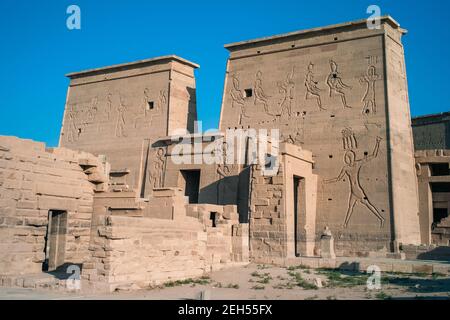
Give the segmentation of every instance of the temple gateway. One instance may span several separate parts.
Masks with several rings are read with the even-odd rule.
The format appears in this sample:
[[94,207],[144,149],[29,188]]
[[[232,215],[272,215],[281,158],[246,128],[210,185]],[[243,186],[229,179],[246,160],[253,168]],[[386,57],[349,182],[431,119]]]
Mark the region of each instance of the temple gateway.
[[[0,277],[3,284],[23,284],[23,276],[74,267],[85,284],[95,289],[112,291],[122,286],[141,288],[170,281],[203,275],[211,271],[252,262],[284,265],[302,258],[313,258],[317,266],[333,265],[336,257],[365,257],[399,259],[417,259],[438,254],[440,248],[450,246],[450,114],[430,115],[411,119],[402,37],[407,33],[393,18],[385,16],[379,29],[367,29],[366,20],[357,21],[224,45],[229,52],[218,132],[201,133],[197,131],[196,86],[194,71],[200,66],[175,55],[166,56],[67,74],[70,81],[58,148],[47,148],[44,143],[4,136],[0,136]],[[221,161],[206,162],[208,156]]]

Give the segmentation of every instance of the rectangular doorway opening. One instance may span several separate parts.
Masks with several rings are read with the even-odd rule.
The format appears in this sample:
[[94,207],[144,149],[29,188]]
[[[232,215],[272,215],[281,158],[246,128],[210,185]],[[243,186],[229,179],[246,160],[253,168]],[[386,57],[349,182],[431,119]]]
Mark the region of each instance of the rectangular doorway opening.
[[293,177],[294,197],[294,238],[295,256],[301,256],[300,244],[301,242],[301,233],[300,235],[301,225],[302,221],[306,215],[306,204],[305,183],[305,179],[301,177],[295,176]]
[[48,220],[47,231],[45,241],[45,259],[43,267],[43,271],[52,271],[57,270],[57,268],[64,265],[65,257],[66,238],[67,230],[67,211],[55,210],[49,210],[48,215]]
[[199,194],[200,178],[200,170],[181,170],[181,174],[183,178],[184,182],[184,195],[188,197],[189,199],[189,203],[194,204],[198,203]]

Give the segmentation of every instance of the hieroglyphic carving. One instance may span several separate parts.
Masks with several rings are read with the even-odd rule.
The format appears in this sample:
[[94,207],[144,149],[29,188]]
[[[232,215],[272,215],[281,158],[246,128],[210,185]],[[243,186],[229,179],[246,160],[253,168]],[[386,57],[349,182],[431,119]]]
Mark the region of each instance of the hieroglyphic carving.
[[365,128],[366,126],[367,131],[369,131],[369,126],[375,126],[376,128],[380,128],[382,127],[381,124],[376,123],[372,122],[369,122],[367,119],[364,123]]
[[121,95],[119,98],[119,104],[117,108],[117,117],[115,129],[115,133],[116,137],[122,137],[126,136],[125,133],[125,125],[126,123],[125,118],[126,106],[124,98]]
[[379,59],[378,56],[374,56],[370,55],[368,56],[366,56],[365,59],[366,59],[369,66],[372,65],[373,65],[377,64]]
[[357,143],[357,141],[354,133],[352,129],[352,128],[349,127],[342,130],[342,136],[343,146],[344,150],[353,150],[358,148]]
[[293,82],[294,72],[294,68],[293,66],[291,72],[287,75],[285,80],[282,82],[278,82],[277,85],[279,89],[279,94],[280,92],[283,96],[282,100],[280,104],[280,116],[287,113],[289,117],[292,115],[292,103],[294,96],[294,91],[295,83]]
[[348,150],[345,152],[344,159],[345,164],[337,177],[333,179],[325,180],[324,183],[332,183],[340,181],[346,177],[348,178],[350,189],[349,201],[343,227],[347,228],[348,224],[353,212],[355,206],[358,202],[365,206],[373,215],[375,215],[380,222],[380,226],[383,227],[385,219],[381,215],[378,210],[369,199],[360,183],[360,172],[361,168],[364,164],[377,157],[381,138],[377,137],[375,146],[372,154],[361,159],[356,159],[356,155],[354,151]]
[[230,93],[232,100],[232,107],[233,109],[238,108],[240,109],[238,114],[239,120],[239,125],[243,124],[242,123],[242,118],[244,117],[249,118],[246,114],[245,105],[245,100],[241,90],[240,89],[240,85],[239,80],[235,74],[232,78],[233,86],[230,92]]
[[259,71],[256,73],[256,77],[254,85],[254,94],[255,98],[254,99],[254,104],[261,103],[263,104],[265,112],[269,114],[268,106],[268,102],[269,96],[267,96],[264,92],[262,81],[262,73],[263,72]]
[[166,151],[162,148],[158,148],[156,152],[150,168],[150,171],[148,175],[151,189],[152,188],[162,188],[164,184],[164,180],[165,160]]
[[322,104],[320,94],[321,89],[317,86],[318,82],[314,80],[314,74],[313,72],[314,64],[310,62],[308,66],[308,71],[305,78],[306,95],[305,98],[306,100],[311,99],[315,99],[318,107],[319,107],[319,110],[326,110],[326,109],[322,107]]
[[360,83],[366,85],[366,91],[362,99],[363,104],[364,102],[362,113],[366,115],[372,114],[376,114],[377,110],[376,106],[375,93],[375,86],[376,82],[379,78],[379,75],[376,74],[376,67],[372,65],[368,67],[366,75],[360,78]]
[[338,67],[337,63],[332,60],[330,60],[330,65],[331,71],[327,78],[326,82],[329,87],[329,93],[330,97],[334,94],[340,96],[344,109],[347,108],[351,108],[347,103],[345,94],[344,89],[351,89],[351,87],[347,85],[343,82],[339,72],[338,71]]

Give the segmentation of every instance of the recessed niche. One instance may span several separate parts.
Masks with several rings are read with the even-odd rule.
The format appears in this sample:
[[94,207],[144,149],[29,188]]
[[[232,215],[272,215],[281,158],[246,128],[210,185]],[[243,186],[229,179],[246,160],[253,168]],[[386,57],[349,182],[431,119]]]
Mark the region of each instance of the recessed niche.
[[152,101],[148,101],[148,108],[149,110],[153,110],[154,108],[154,102]]
[[333,155],[329,155],[329,158],[332,159],[333,157]]
[[244,91],[245,93],[245,97],[252,97],[253,93],[253,91],[250,87],[249,89],[245,89]]

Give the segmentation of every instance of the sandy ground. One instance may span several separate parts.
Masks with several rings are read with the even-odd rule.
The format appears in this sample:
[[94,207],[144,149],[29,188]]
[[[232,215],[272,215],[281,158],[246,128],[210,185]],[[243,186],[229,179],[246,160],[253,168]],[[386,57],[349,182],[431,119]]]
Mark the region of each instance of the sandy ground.
[[261,299],[275,300],[280,299],[293,299],[297,300],[320,299],[324,300],[373,299],[450,299],[450,279],[439,274],[431,276],[419,274],[382,274],[380,289],[368,290],[367,283],[368,275],[362,274],[347,273],[343,271],[319,270],[308,269],[301,266],[288,268],[249,264],[251,265],[214,272],[208,277],[201,279],[194,279],[183,284],[179,283],[169,283],[158,288],[135,291],[120,291],[108,294],[85,294],[81,292],[71,292],[14,288],[0,288],[0,299],[125,299],[199,299],[203,292],[204,299],[223,299],[227,300],[238,299],[244,300]]

